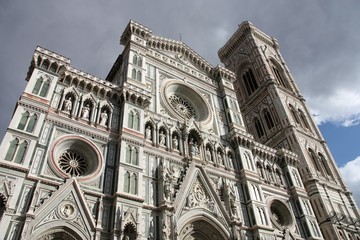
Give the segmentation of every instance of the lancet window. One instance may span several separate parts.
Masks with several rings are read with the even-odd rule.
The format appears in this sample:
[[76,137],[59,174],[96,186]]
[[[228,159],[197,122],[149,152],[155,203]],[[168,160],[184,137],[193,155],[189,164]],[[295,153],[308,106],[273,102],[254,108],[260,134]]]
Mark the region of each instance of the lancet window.
[[37,121],[38,116],[36,114],[32,114],[32,115],[27,111],[22,114],[22,115],[19,123],[17,128],[20,130],[25,130],[25,131],[30,133],[33,132],[35,125]]
[[5,157],[5,160],[12,161],[16,163],[22,163],[28,146],[28,142],[26,141],[20,141],[18,138],[14,138],[10,143],[7,153]]

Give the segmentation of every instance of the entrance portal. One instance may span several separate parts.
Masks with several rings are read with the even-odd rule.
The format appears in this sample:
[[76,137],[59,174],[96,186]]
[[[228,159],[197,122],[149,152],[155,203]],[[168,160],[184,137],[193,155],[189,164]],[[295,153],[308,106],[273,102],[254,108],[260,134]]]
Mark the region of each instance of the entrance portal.
[[185,240],[214,240],[212,239],[221,240],[227,240],[226,235],[218,228],[212,224],[204,220],[196,220],[185,225],[181,231],[180,234],[180,238],[178,239]]

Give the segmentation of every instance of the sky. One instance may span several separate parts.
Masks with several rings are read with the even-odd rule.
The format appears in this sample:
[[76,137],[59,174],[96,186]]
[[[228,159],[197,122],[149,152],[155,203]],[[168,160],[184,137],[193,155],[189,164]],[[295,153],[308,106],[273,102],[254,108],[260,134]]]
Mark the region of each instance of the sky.
[[213,65],[221,64],[217,55],[218,49],[223,46],[243,21],[249,21],[264,32],[278,40],[281,52],[313,115],[355,199],[360,206],[360,164],[360,26],[360,0],[307,0],[297,1],[275,0],[270,1],[256,0],[227,0],[223,1],[207,0],[109,0],[105,1],[81,0],[48,1],[40,0],[25,1],[15,0],[0,0],[0,136],[3,136],[10,121],[16,102],[26,86],[26,74],[34,51],[37,45],[41,46],[71,59],[71,66],[104,79],[122,48],[119,43],[120,36],[130,19],[139,22],[152,30],[153,34],[184,42]]

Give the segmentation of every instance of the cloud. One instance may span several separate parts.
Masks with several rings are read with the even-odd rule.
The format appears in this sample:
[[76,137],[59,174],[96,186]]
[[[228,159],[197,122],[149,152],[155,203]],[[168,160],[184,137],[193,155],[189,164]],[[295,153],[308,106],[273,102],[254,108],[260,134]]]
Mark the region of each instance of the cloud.
[[308,96],[307,99],[309,105],[315,121],[319,125],[328,122],[334,123],[336,125],[340,125],[344,127],[348,127],[360,124],[360,84],[359,84],[352,87],[348,85],[348,88],[340,89],[335,89],[332,94],[326,95],[322,94],[317,96],[316,95]]
[[359,189],[360,181],[360,173],[359,175],[360,169],[360,156],[359,156],[353,160],[348,162],[343,166],[339,168],[340,171],[342,176],[350,190],[353,194],[353,196],[357,204],[357,206],[360,206],[360,187]]

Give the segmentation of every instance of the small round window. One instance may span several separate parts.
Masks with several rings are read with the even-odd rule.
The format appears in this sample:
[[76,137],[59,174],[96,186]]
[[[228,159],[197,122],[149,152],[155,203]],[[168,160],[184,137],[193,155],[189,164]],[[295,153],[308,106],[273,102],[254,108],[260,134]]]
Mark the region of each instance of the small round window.
[[284,203],[279,200],[274,199],[276,200],[271,201],[269,209],[270,211],[270,216],[271,220],[275,226],[279,229],[290,228],[294,225],[294,221],[291,213],[289,209]]
[[52,144],[51,155],[51,166],[59,176],[65,178],[72,177],[76,177],[80,180],[88,180],[93,178],[99,176],[103,165],[103,159],[101,154],[99,150],[95,145],[95,144],[83,137],[70,135],[71,136],[63,136],[58,139]]

